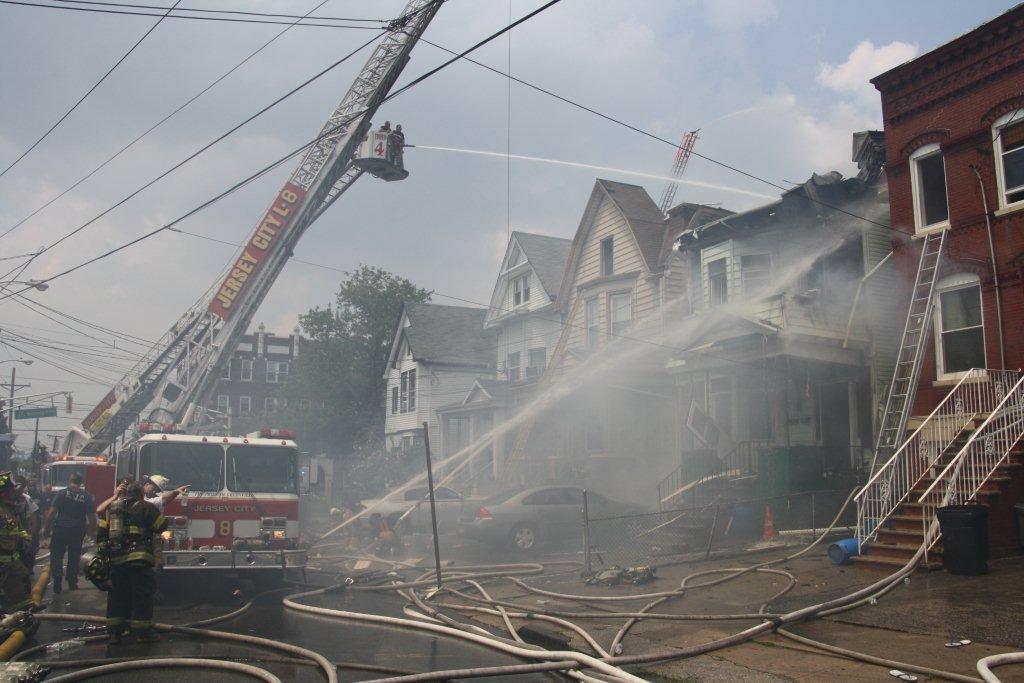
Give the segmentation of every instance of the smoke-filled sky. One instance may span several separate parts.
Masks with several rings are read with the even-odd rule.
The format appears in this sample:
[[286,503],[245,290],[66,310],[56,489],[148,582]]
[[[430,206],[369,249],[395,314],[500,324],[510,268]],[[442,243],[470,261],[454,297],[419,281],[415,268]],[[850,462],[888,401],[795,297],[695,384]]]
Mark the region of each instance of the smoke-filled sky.
[[[877,94],[866,80],[1003,12],[1012,4],[993,0],[835,3],[765,0],[565,0],[473,56],[559,94],[675,141],[684,130],[703,128],[696,151],[784,185],[833,168],[850,173],[850,132],[881,126]],[[254,321],[285,335],[295,326],[298,312],[331,302],[342,273],[362,263],[382,266],[437,292],[438,303],[487,302],[509,228],[572,237],[596,176],[644,185],[657,201],[676,150],[530,90],[462,61],[387,104],[376,119],[403,123],[410,144],[517,155],[508,165],[502,156],[424,149],[406,151],[410,179],[395,184],[364,177],[304,236],[295,256],[330,268],[290,262]],[[282,26],[169,19],[163,22],[61,126],[0,180],[0,234],[82,176],[280,31]],[[369,38],[372,31],[297,26],[92,178],[0,240],[0,259],[36,250],[84,222]],[[154,22],[155,18],[0,5],[0,169],[6,167],[84,93]],[[370,52],[365,51],[34,262],[20,279],[43,278],[175,219],[316,134]],[[150,340],[156,339],[197,299],[234,255],[232,246],[168,232],[57,281],[34,299],[85,320]],[[0,330],[81,345],[89,354],[59,360],[89,379],[37,362],[17,370],[33,384],[26,392],[72,389],[78,418],[102,395],[139,347],[82,337],[8,299],[0,302]],[[448,0],[425,36],[453,50],[463,49],[541,4],[537,0]],[[289,164],[177,226],[186,231],[234,243],[243,242],[289,172]],[[694,158],[675,198],[747,209],[779,193],[776,189]],[[186,2],[182,6],[304,14],[317,0],[225,0]],[[402,1],[331,0],[314,14],[351,17],[393,17],[401,12]],[[399,82],[404,83],[449,57],[439,49],[421,43]],[[57,431],[71,420],[44,420],[43,433]],[[0,359],[26,357],[12,348],[0,346]],[[18,260],[1,260],[1,274]]]

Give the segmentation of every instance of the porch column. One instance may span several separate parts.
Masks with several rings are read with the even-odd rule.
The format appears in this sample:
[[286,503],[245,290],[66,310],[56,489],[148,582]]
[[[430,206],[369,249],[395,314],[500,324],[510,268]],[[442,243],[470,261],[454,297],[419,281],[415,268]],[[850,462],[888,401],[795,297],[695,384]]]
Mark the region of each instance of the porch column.
[[853,468],[857,466],[861,457],[861,453],[860,449],[863,445],[860,438],[859,421],[858,383],[854,380],[848,380],[847,383],[849,424],[850,442],[852,446],[857,446],[855,461],[854,449],[850,447],[847,457],[849,466]]
[[[499,478],[503,470],[506,457],[506,433],[502,431],[496,434],[493,442],[492,475],[496,482]],[[497,426],[506,420],[505,411],[495,410],[493,420],[493,426]]]

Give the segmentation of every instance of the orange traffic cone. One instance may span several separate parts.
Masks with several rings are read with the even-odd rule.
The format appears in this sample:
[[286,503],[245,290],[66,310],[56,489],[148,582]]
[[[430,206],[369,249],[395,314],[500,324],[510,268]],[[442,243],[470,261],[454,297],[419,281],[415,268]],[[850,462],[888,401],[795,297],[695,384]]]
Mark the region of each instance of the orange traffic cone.
[[766,503],[764,517],[763,540],[766,541],[773,539],[778,535],[774,527],[773,516],[770,506]]

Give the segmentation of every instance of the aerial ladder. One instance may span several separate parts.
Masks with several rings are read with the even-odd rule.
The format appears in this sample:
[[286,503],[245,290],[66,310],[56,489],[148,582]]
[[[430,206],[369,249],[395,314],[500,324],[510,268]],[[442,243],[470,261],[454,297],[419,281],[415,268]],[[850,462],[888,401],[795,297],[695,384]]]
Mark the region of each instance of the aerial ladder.
[[192,432],[202,430],[211,417],[203,405],[253,317],[292,254],[295,246],[308,227],[366,171],[386,180],[400,180],[408,174],[393,162],[402,155],[373,144],[378,135],[368,135],[372,118],[409,61],[409,55],[444,0],[409,0],[401,15],[391,25],[318,135],[260,220],[223,280],[216,284],[167,331],[89,413],[79,426],[73,427],[64,438],[61,451],[70,455],[102,453],[143,415],[154,422],[173,422]]
[[700,131],[698,129],[683,134],[675,155],[671,172],[671,180],[667,182],[662,194],[659,204],[660,211],[666,215],[673,205],[678,187],[676,180],[682,177],[687,166]]

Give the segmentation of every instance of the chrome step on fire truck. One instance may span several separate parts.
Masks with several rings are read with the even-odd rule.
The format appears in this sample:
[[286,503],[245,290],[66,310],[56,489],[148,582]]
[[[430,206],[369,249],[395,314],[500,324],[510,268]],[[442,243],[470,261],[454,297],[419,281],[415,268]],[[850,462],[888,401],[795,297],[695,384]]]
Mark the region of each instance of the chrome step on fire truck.
[[116,455],[116,473],[119,481],[128,476],[138,481],[158,474],[168,479],[170,488],[189,485],[188,493],[165,505],[164,512],[170,523],[163,539],[163,572],[207,570],[280,577],[288,570],[305,568],[308,553],[300,547],[298,450],[292,430],[264,429],[244,437],[182,434],[173,424],[140,423],[140,436]]

